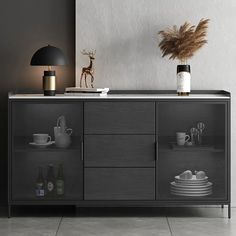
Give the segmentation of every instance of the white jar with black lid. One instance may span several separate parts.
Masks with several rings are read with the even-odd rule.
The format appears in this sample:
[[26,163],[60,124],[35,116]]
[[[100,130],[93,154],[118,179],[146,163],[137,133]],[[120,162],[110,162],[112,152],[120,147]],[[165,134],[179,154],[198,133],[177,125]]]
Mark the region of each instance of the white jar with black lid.
[[179,96],[184,96],[189,95],[189,94],[191,90],[191,76],[190,65],[177,65],[177,92]]

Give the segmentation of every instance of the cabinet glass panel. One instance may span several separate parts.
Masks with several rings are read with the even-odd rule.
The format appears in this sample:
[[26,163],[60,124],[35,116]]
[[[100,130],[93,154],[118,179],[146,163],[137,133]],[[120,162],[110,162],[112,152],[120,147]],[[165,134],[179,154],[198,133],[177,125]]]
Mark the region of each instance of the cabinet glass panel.
[[11,146],[11,166],[12,170],[11,187],[11,194],[12,200],[78,200],[83,198],[83,169],[82,158],[83,114],[83,105],[79,102],[62,102],[36,101],[28,102],[17,101],[12,103],[11,110],[12,108],[12,124],[11,131],[12,135]]
[[157,199],[191,200],[222,199],[227,199],[227,155],[226,151],[227,141],[227,134],[226,103],[204,102],[189,102],[161,102],[157,104],[158,116],[157,115],[158,123],[157,130],[158,148],[157,177]]

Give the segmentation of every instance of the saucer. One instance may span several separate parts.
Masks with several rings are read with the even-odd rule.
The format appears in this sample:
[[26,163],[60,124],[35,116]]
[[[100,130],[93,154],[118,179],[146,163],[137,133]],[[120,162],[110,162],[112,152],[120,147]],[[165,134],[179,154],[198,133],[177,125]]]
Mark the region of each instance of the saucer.
[[34,142],[30,142],[29,145],[39,148],[44,148],[51,145],[55,143],[55,141],[52,141],[48,142],[44,144],[38,144]]

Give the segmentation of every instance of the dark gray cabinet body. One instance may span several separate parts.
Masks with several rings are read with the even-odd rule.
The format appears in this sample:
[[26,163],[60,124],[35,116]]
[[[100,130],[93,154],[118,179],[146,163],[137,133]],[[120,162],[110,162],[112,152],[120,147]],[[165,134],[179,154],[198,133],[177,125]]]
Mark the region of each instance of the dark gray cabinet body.
[[[149,94],[131,97],[116,97],[111,94],[104,98],[65,96],[47,98],[34,95],[28,97],[13,95],[9,96],[9,205],[40,204],[66,204],[81,206],[167,206],[201,204],[203,205],[210,204],[230,205],[230,94],[222,91],[207,91],[207,95],[202,91],[198,91],[198,95],[190,97],[178,97],[174,95],[168,95],[169,91],[153,91]],[[196,170],[204,170],[213,184],[213,194],[203,197],[190,197],[173,195],[170,191],[170,184],[176,175],[187,169]],[[56,166],[62,162],[65,170],[65,196],[40,199],[35,197],[34,190],[34,185],[37,174],[36,170],[39,165],[47,166],[50,162]],[[64,115],[68,121],[69,127],[73,129],[72,144],[68,149],[60,149],[53,147],[39,150],[30,148],[28,144],[33,133],[49,133],[53,138],[53,128],[59,115]],[[205,122],[206,128],[203,139],[206,146],[179,149],[175,149],[171,146],[175,141],[175,133],[179,131],[187,131],[199,121]]]

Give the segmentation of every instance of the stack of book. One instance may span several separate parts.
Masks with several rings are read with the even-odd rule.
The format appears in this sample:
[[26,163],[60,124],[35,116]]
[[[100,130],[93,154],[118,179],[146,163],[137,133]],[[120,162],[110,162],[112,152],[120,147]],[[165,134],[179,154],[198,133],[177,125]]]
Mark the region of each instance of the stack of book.
[[73,87],[69,87],[65,89],[65,93],[63,94],[68,95],[74,95],[78,96],[83,95],[81,96],[86,95],[84,96],[91,95],[95,95],[106,96],[109,90],[109,88],[87,88]]

